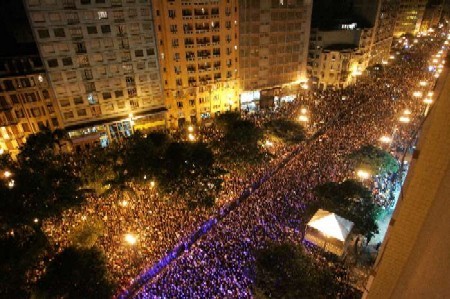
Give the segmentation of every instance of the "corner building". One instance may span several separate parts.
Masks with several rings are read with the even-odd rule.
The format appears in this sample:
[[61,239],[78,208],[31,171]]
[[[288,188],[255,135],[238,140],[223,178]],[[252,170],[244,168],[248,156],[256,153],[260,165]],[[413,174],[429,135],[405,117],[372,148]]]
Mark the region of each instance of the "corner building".
[[173,128],[189,123],[194,124],[229,110],[237,110],[239,106],[238,97],[239,93],[238,54],[238,11],[237,0],[200,0],[196,1],[178,0],[154,0],[154,15],[161,68],[161,74],[168,113],[168,125]]
[[61,122],[57,108],[54,104],[55,99],[52,91],[49,85],[45,71],[39,56],[35,54],[18,55],[16,56],[0,57],[0,149],[9,152],[14,156],[19,153],[19,148],[25,143],[26,139],[29,135],[37,133],[44,128],[48,128],[54,130],[60,127]]
[[36,42],[62,115],[63,125],[74,138],[86,139],[91,134],[95,139],[99,138],[103,141],[131,134],[134,129],[148,129],[165,126],[164,113],[165,109],[160,80],[150,0],[24,0],[25,5]]

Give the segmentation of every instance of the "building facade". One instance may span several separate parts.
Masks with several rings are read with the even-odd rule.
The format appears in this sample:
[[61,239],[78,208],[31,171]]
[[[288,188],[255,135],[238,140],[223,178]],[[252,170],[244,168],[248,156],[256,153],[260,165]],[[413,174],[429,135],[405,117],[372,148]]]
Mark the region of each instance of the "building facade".
[[258,105],[261,94],[274,87],[280,90],[279,97],[287,96],[296,90],[283,90],[283,86],[290,85],[298,86],[300,82],[306,81],[306,64],[308,49],[312,8],[312,0],[292,0],[280,1],[264,0],[260,1],[254,0],[240,0],[240,23],[240,79],[243,92],[241,96],[241,103],[244,107]]
[[153,14],[155,21],[159,59],[161,67],[161,75],[168,114],[168,125],[173,128],[189,123],[194,124],[226,111],[239,109],[239,71],[238,38],[239,34],[238,15],[238,0],[208,0],[198,1],[176,0],[154,0],[153,5]]
[[308,75],[311,79],[313,87],[321,89],[330,88],[344,88],[356,81],[357,77],[367,68],[369,61],[369,56],[373,33],[372,28],[359,28],[357,23],[339,24],[340,29],[334,30],[320,30],[316,28],[312,29],[311,33],[308,58]]
[[419,32],[426,7],[428,0],[400,0],[400,3],[396,22],[394,32],[394,37],[399,37],[405,34],[416,34]]
[[437,28],[441,19],[444,8],[444,0],[441,0],[437,1],[430,1],[427,6],[425,10],[423,18],[421,23],[420,32],[426,32],[430,29],[434,29]]
[[30,134],[34,134],[45,128],[53,130],[61,127],[61,120],[56,106],[55,108],[55,99],[47,78],[43,65],[38,55],[24,55],[16,57],[4,57],[0,58],[0,149],[10,152],[14,157],[18,152],[20,146],[24,144],[27,138]]
[[149,0],[25,0],[25,5],[36,42],[62,115],[62,124],[70,133],[72,137],[81,137],[94,133],[94,138],[101,137],[107,140],[129,135],[137,128],[148,129],[165,126],[164,115],[165,108],[160,80],[151,4]]

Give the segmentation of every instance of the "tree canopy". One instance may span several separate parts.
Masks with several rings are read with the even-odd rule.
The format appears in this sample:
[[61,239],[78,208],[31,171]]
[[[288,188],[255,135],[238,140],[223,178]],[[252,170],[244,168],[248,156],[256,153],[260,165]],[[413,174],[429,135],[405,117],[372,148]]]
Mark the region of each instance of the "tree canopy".
[[250,121],[241,119],[239,114],[235,113],[225,113],[217,117],[216,123],[218,127],[223,133],[223,138],[216,142],[215,147],[222,159],[234,162],[256,162],[261,160],[261,149],[257,143],[263,138],[263,130]]
[[314,191],[319,200],[309,206],[307,215],[311,216],[320,208],[333,212],[355,223],[355,232],[361,233],[370,239],[374,234],[378,233],[378,226],[376,222],[377,217],[380,211],[379,207],[374,202],[371,193],[364,185],[357,181],[353,180],[347,180],[341,183],[329,182],[317,186]]
[[267,248],[262,249],[256,252],[255,286],[254,293],[258,298],[283,298],[287,299],[312,298],[332,298],[338,291],[338,284],[331,271],[328,267],[323,267],[315,262],[313,258],[304,251],[302,247],[287,243],[280,244],[269,244]]
[[68,247],[56,256],[49,264],[45,273],[37,283],[37,289],[39,294],[46,298],[110,298],[113,294],[115,290],[115,283],[108,273],[106,267],[106,260],[103,254],[99,249],[93,248],[88,249],[82,248]]
[[395,158],[389,153],[377,147],[370,145],[364,145],[359,149],[351,153],[348,157],[355,163],[358,168],[366,169],[373,174],[384,173],[388,172],[391,173],[398,171],[399,165]]
[[292,120],[284,119],[277,119],[266,122],[264,126],[267,133],[273,135],[277,138],[281,139],[284,143],[292,144],[300,142],[305,139],[305,131],[302,125]]

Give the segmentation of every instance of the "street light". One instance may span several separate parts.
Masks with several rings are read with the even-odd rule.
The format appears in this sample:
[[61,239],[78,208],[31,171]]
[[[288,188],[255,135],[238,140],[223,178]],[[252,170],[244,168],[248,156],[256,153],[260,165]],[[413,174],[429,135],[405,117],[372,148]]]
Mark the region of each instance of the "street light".
[[15,183],[15,181],[14,180],[10,180],[8,184],[8,186],[10,189],[14,187]]
[[129,233],[125,235],[124,239],[127,244],[131,245],[135,245],[137,241],[137,237],[134,235]]
[[408,123],[410,122],[410,118],[406,116],[401,116],[399,119],[400,122],[404,123]]
[[368,179],[370,177],[370,173],[364,170],[358,170],[357,173],[356,173],[359,178],[363,180]]
[[4,173],[4,177],[7,178],[8,178],[13,174],[9,171],[5,171]]
[[428,83],[425,81],[421,81],[420,80],[419,85],[423,87],[426,86],[427,86]]
[[0,155],[3,155],[5,151],[3,148],[0,148]]
[[266,147],[272,147],[273,145],[273,144],[270,140],[266,140],[265,143]]
[[432,104],[433,100],[430,98],[426,98],[422,101],[426,104]]
[[191,133],[194,131],[194,127],[192,126],[188,126],[188,132],[192,132]]
[[411,115],[411,111],[409,109],[405,109],[403,112],[404,115]]
[[413,94],[413,96],[418,98],[422,97],[423,93],[420,91],[415,91]]
[[150,187],[153,188],[155,187],[155,182],[153,181],[150,182]]
[[386,144],[391,142],[392,140],[393,139],[387,136],[382,136],[379,140],[380,142],[385,143],[386,143]]
[[300,122],[308,122],[309,120],[309,118],[305,115],[300,115],[298,119]]
[[189,133],[188,136],[188,140],[191,141],[195,141],[195,136],[191,133]]

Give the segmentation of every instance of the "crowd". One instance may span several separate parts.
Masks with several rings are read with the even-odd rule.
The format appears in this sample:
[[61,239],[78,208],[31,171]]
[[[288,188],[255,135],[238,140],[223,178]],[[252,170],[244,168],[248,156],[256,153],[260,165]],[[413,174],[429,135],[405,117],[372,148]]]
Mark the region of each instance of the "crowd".
[[[317,136],[309,141],[301,144],[291,159],[274,173],[273,168],[267,168],[267,173],[271,172],[271,176],[257,189],[253,191],[247,200],[243,201],[197,242],[154,279],[148,282],[135,294],[135,298],[252,298],[252,278],[254,259],[253,252],[270,241],[286,241],[299,242],[302,238],[301,226],[308,220],[302,218],[302,213],[309,202],[316,200],[312,190],[316,185],[330,181],[341,181],[348,178],[356,178],[353,167],[348,163],[347,155],[364,144],[379,144],[381,135],[390,135],[395,127],[396,133],[390,148],[394,154],[401,156],[400,152],[409,148],[411,139],[413,139],[423,117],[425,106],[422,101],[413,97],[411,92],[417,89],[419,81],[428,81],[430,86],[434,86],[434,72],[428,72],[428,54],[438,52],[440,45],[436,42],[424,42],[413,49],[399,50],[395,60],[379,72],[358,78],[358,83],[344,90],[316,92],[311,99],[310,112],[312,123],[323,124],[323,128]],[[408,109],[409,123],[399,123],[399,117],[406,114],[404,109]]]
[[[294,118],[302,107],[307,107],[310,128],[322,128],[315,138],[297,145],[285,146],[276,143],[273,149],[276,154],[263,165],[253,165],[243,170],[239,165],[218,165],[231,171],[225,178],[222,191],[218,194],[215,207],[187,209],[185,202],[176,192],[160,193],[157,185],[128,183],[126,192],[116,190],[100,198],[93,195],[87,197],[86,203],[79,207],[66,210],[62,216],[45,220],[42,224],[43,230],[57,250],[61,250],[74,242],[74,233],[82,227],[97,222],[102,223],[96,244],[104,250],[111,273],[122,287],[127,287],[142,270],[158,261],[172,249],[182,243],[221,207],[228,207],[245,190],[252,190],[250,197],[234,209],[197,243],[174,262],[153,281],[148,282],[137,294],[136,298],[251,298],[253,251],[264,246],[267,241],[282,240],[300,241],[302,236],[299,229],[304,222],[302,214],[307,204],[316,199],[311,191],[317,184],[329,181],[339,181],[354,176],[353,169],[346,158],[347,154],[364,144],[378,144],[380,136],[392,133],[395,127],[395,137],[390,147],[397,158],[407,148],[412,135],[419,125],[424,108],[424,104],[410,95],[420,81],[434,82],[433,72],[426,72],[428,53],[437,51],[437,43],[425,43],[416,46],[419,50],[399,53],[395,61],[382,72],[359,78],[357,84],[343,90],[316,91],[301,102],[287,103],[275,111],[243,116],[259,125],[270,119],[282,117]],[[383,197],[389,188],[389,181],[379,178],[373,188],[380,205],[385,204]],[[203,127],[199,134],[207,142],[220,137],[220,131],[213,127]],[[407,124],[398,124],[398,117],[406,109],[410,109],[411,122]],[[271,177],[256,191],[253,184],[261,178]],[[133,235],[137,242],[127,242],[127,234]],[[44,261],[35,272],[35,279],[44,267]],[[290,157],[289,162],[280,167],[280,163]]]

